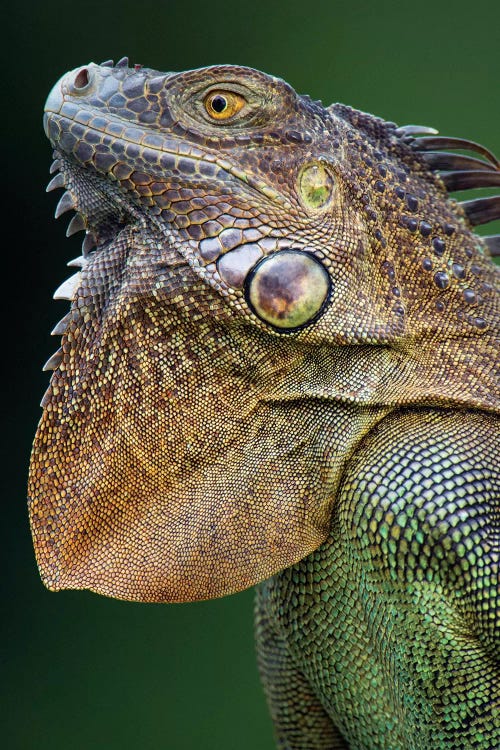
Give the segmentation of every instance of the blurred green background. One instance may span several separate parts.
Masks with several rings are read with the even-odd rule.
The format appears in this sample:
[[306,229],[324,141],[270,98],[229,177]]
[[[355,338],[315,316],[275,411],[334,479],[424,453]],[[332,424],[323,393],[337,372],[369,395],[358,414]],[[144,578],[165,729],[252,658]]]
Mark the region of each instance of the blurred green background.
[[222,62],[247,64],[286,78],[297,90],[327,102],[342,101],[397,122],[433,125],[446,134],[472,138],[500,151],[500,3],[487,0],[444,2],[428,0],[417,2],[270,2],[174,0],[69,3],[24,1],[11,4],[3,24],[2,139],[3,182],[7,193],[3,203],[2,289],[4,349],[2,507],[2,680],[0,745],[9,750],[160,749],[273,749],[272,730],[258,680],[252,634],[252,591],[214,602],[173,606],[120,603],[83,592],[48,593],[40,584],[32,551],[25,506],[25,485],[30,444],[40,413],[38,404],[49,378],[39,370],[55,346],[48,332],[65,311],[64,304],[50,301],[54,289],[67,276],[66,261],[79,254],[79,239],[64,239],[66,223],[52,221],[57,198],[44,193],[51,153],[41,127],[42,105],[51,86],[64,71],[89,62],[130,55],[132,61],[163,70],[178,70]]

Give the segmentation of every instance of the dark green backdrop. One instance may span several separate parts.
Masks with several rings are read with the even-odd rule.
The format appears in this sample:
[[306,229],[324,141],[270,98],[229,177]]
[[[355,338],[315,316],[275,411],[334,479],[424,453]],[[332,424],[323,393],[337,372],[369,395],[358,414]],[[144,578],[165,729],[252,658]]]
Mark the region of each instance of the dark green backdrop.
[[194,0],[122,0],[118,2],[25,2],[13,3],[3,24],[2,109],[2,159],[7,211],[3,214],[1,288],[5,308],[2,327],[4,352],[2,506],[2,680],[0,744],[9,750],[159,749],[273,749],[272,731],[258,681],[252,642],[252,591],[215,602],[175,606],[150,606],[117,602],[82,592],[49,593],[41,586],[33,557],[25,507],[25,485],[30,444],[40,412],[38,404],[49,378],[39,370],[55,345],[47,334],[66,309],[50,299],[53,291],[68,273],[64,262],[80,253],[78,239],[64,240],[65,223],[51,220],[57,198],[44,194],[51,151],[40,126],[43,103],[50,86],[66,70],[87,62],[130,54],[131,61],[166,70],[177,70],[220,62],[244,63],[286,78],[297,90],[329,103],[340,100],[398,122],[434,125],[447,134],[470,137],[499,151],[500,3],[493,0],[394,2],[380,1],[322,2],[213,2]]

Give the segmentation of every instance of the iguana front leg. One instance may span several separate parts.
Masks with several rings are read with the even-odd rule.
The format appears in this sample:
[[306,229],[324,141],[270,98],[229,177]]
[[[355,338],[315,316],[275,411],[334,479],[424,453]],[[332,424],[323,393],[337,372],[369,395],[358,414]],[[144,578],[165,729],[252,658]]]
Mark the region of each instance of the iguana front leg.
[[[287,749],[339,747],[326,716],[340,729],[351,750],[414,750],[472,748],[491,750],[500,744],[498,583],[499,535],[497,500],[500,487],[498,468],[498,431],[493,417],[473,412],[442,413],[425,410],[389,416],[368,435],[348,466],[336,504],[330,539],[312,555],[260,587],[257,617],[262,676],[280,740]],[[267,618],[275,622],[274,639],[266,625]]]
[[256,638],[260,671],[265,686],[268,703],[275,726],[278,747],[284,750],[297,750],[307,748],[311,750],[347,750],[348,745],[322,705],[312,686],[298,665],[288,646],[285,633],[278,630],[276,619],[269,617],[266,607],[266,601],[269,595],[266,584],[262,584],[257,590],[256,613]]

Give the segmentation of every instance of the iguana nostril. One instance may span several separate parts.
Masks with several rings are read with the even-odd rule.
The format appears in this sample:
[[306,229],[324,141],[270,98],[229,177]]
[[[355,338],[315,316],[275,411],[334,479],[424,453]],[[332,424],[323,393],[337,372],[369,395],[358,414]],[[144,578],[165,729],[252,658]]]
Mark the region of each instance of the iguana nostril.
[[73,82],[73,88],[78,91],[85,89],[89,85],[90,81],[90,77],[89,72],[87,68],[82,68],[77,73]]

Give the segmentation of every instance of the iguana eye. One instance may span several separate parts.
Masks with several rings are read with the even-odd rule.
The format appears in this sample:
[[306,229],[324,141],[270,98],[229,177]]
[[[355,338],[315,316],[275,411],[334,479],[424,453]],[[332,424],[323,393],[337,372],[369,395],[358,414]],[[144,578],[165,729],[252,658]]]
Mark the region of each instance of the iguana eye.
[[248,304],[257,316],[277,329],[290,331],[304,326],[314,321],[322,310],[328,298],[330,290],[330,278],[326,270],[318,259],[306,252],[298,250],[284,250],[266,257],[257,264],[247,279],[246,294]]
[[212,91],[204,98],[204,105],[207,113],[212,119],[219,120],[226,120],[234,116],[241,110],[245,103],[244,97],[234,92],[218,90],[219,91]]

